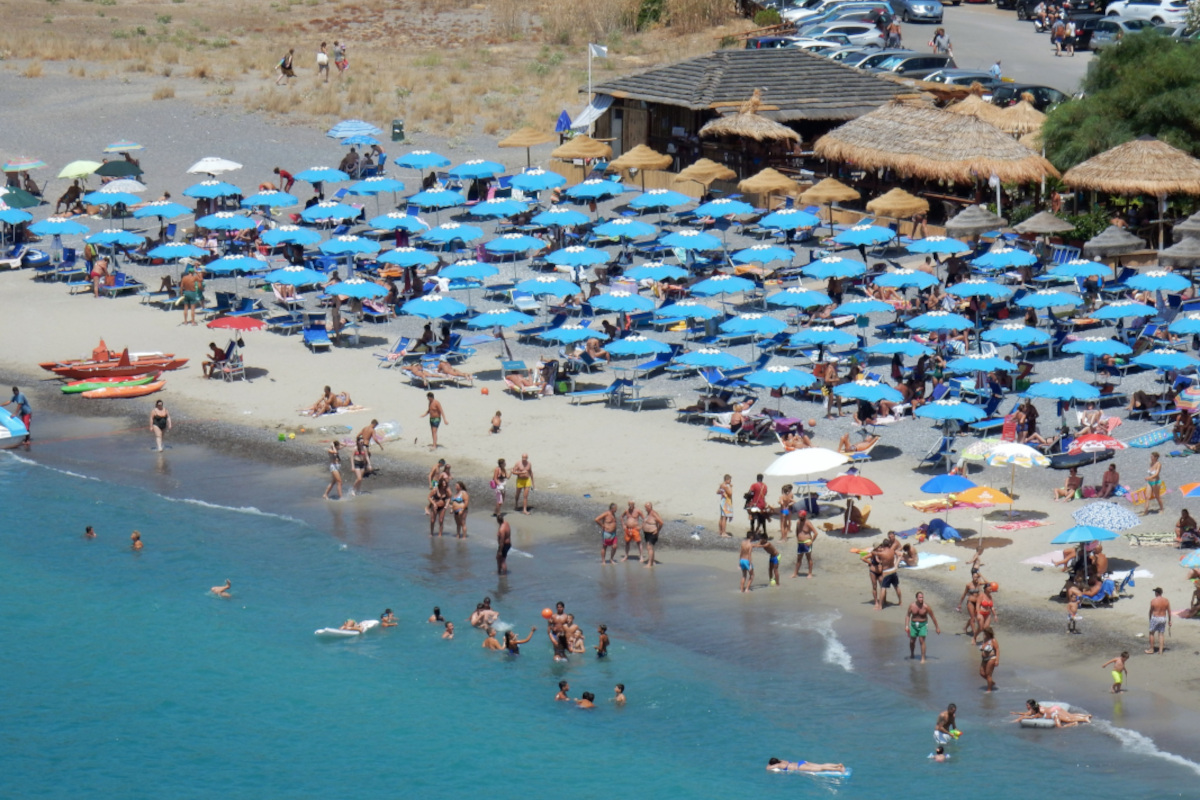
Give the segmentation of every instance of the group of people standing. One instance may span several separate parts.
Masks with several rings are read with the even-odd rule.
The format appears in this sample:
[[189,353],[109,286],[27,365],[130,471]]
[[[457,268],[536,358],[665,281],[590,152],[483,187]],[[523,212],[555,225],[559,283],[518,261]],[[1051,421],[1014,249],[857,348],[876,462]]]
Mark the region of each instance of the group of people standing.
[[636,544],[638,552],[638,561],[647,567],[653,567],[657,562],[655,551],[664,522],[649,500],[644,505],[644,510],[638,508],[635,501],[630,500],[625,511],[618,514],[618,505],[614,502],[594,520],[599,527],[602,541],[601,564],[615,564],[618,544],[618,522],[623,533],[624,547],[623,563],[629,559],[631,545]]
[[[278,74],[276,85],[287,85],[289,79],[296,77],[294,69],[294,47],[277,63],[276,70]],[[328,84],[330,57],[326,42],[322,41],[316,55],[316,61],[318,77],[324,77],[324,82]],[[349,65],[346,45],[336,40],[333,43],[333,63],[337,68],[340,75],[346,71]]]

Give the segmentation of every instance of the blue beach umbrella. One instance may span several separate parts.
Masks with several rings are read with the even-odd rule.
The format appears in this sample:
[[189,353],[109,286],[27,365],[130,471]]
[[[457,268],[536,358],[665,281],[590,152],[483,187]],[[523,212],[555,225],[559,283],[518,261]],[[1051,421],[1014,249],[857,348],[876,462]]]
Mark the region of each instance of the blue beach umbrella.
[[940,236],[933,236],[916,241],[905,247],[910,253],[923,254],[957,254],[967,252],[972,249],[969,245],[956,239]]
[[135,205],[141,201],[140,198],[133,194],[121,192],[108,192],[101,190],[87,193],[81,199],[90,205],[104,206],[127,205]]
[[1190,287],[1191,283],[1186,277],[1177,273],[1161,270],[1156,270],[1139,274],[1128,279],[1125,283],[1128,288],[1140,291],[1155,291],[1178,292]]
[[1012,294],[1013,290],[1009,287],[986,280],[976,279],[970,279],[955,284],[947,290],[947,294],[963,298],[972,297],[985,297],[993,299],[1006,297]]
[[243,255],[226,255],[207,263],[203,267],[203,271],[215,274],[226,274],[254,272],[266,268],[266,262],[258,259]]
[[190,197],[204,199],[212,199],[220,197],[227,197],[241,195],[241,190],[237,187],[222,181],[211,180],[198,183],[183,189],[183,195]]
[[808,264],[802,270],[803,274],[815,279],[826,280],[831,278],[840,279],[854,277],[864,274],[867,269],[863,263],[836,256],[830,256]]
[[132,215],[135,219],[154,217],[172,219],[192,213],[192,209],[177,203],[166,201],[155,201],[133,210]]
[[1168,326],[1169,332],[1180,335],[1193,335],[1200,334],[1200,314],[1196,313],[1189,313],[1178,318]]
[[183,242],[173,242],[157,246],[149,250],[147,255],[152,258],[160,258],[166,260],[171,260],[183,258],[198,258],[208,255],[209,251],[191,244]]
[[626,291],[614,291],[591,298],[589,302],[592,307],[603,311],[625,313],[634,313],[654,309],[654,301]]
[[308,222],[344,221],[354,219],[361,215],[362,210],[346,204],[339,203],[335,201],[323,201],[303,210],[300,215],[302,219]]
[[1099,337],[1085,337],[1066,343],[1062,348],[1062,352],[1070,354],[1083,354],[1097,356],[1125,356],[1133,352],[1131,347],[1115,340]]
[[694,198],[672,190],[660,189],[654,189],[643,193],[629,203],[630,208],[636,210],[662,210],[682,206],[694,201]]
[[646,262],[638,266],[629,269],[624,272],[626,278],[636,281],[648,280],[657,282],[669,279],[682,279],[687,277],[689,273],[686,269],[675,265],[670,265],[659,262]]
[[499,273],[496,267],[473,260],[464,260],[438,270],[438,277],[451,280],[480,281]]
[[388,292],[386,288],[376,283],[360,278],[352,278],[329,286],[325,291],[329,295],[360,299],[368,299],[386,296]]
[[520,191],[534,193],[566,185],[566,178],[554,172],[540,169],[531,169],[512,178],[510,183],[512,187]]
[[473,216],[491,219],[497,219],[509,217],[522,213],[528,209],[528,204],[508,198],[495,198],[478,203],[468,209],[468,213]]
[[539,335],[541,339],[562,344],[574,344],[590,339],[602,340],[609,338],[601,331],[593,330],[576,325],[564,325]]
[[256,227],[255,221],[246,216],[230,212],[219,212],[196,219],[196,227],[217,231],[235,231],[246,230]]
[[772,336],[786,329],[787,323],[768,315],[757,313],[746,313],[724,321],[720,326],[721,332],[735,334],[752,334],[758,336]]
[[400,247],[384,252],[378,257],[377,262],[402,267],[426,266],[439,262],[437,256],[424,250],[411,247]]
[[936,476],[923,484],[920,488],[922,492],[933,494],[944,494],[959,493],[978,485],[965,476],[954,474],[945,474]]
[[873,282],[878,286],[902,289],[913,288],[924,289],[939,283],[937,277],[922,271],[898,269],[876,277]]
[[949,371],[959,373],[1005,371],[1005,372],[1017,370],[1017,365],[998,357],[979,354],[970,354],[953,359],[945,365]]
[[582,225],[589,222],[589,218],[581,212],[562,206],[554,206],[534,216],[531,221],[538,225],[568,227]]
[[697,283],[690,288],[692,296],[707,297],[747,291],[754,289],[755,283],[742,277],[722,274],[711,277]]
[[1119,538],[1119,534],[1105,528],[1083,525],[1076,525],[1064,531],[1051,540],[1050,544],[1074,544],[1107,541]]
[[323,283],[326,279],[326,274],[301,266],[290,266],[271,271],[263,276],[263,281],[268,284],[283,284],[298,287]]
[[790,262],[795,255],[794,251],[789,248],[776,245],[758,244],[734,253],[731,258],[734,263],[741,264],[759,263],[764,264],[776,261]]
[[1147,304],[1127,300],[1110,303],[1089,315],[1093,318],[1104,320],[1115,320],[1133,317],[1151,317],[1157,314],[1157,309]]
[[574,268],[607,263],[613,258],[607,251],[601,249],[582,246],[572,246],[556,250],[546,255],[545,260],[554,265]]
[[746,362],[738,357],[720,350],[708,348],[703,348],[698,350],[686,352],[675,359],[676,363],[702,368],[732,369],[745,366]]
[[803,287],[790,287],[787,289],[776,293],[766,298],[767,304],[778,307],[790,307],[807,309],[832,305],[832,300],[827,294],[817,291],[804,289]]
[[1200,361],[1194,357],[1172,349],[1160,348],[1143,353],[1133,358],[1131,362],[1147,368],[1166,370],[1183,370],[1200,365]]
[[982,338],[986,341],[1001,345],[1010,345],[1021,347],[1048,342],[1051,338],[1050,334],[1037,328],[1028,327],[1018,323],[1011,323],[992,327],[983,333]]
[[873,299],[863,299],[844,302],[835,309],[834,313],[841,315],[852,315],[856,316],[874,313],[895,312],[894,307],[888,303]]
[[380,244],[376,241],[351,235],[336,236],[321,243],[318,248],[325,255],[345,255],[374,254],[380,251]]
[[580,288],[576,284],[554,276],[537,276],[539,277],[524,280],[515,285],[514,290],[526,292],[536,297],[549,296],[563,297],[578,293]]
[[914,416],[943,421],[951,421],[972,422],[980,420],[986,416],[980,407],[956,399],[944,400],[946,399],[924,403],[914,411]]
[[473,159],[451,168],[448,172],[450,178],[458,180],[473,180],[490,178],[503,173],[505,169],[504,165],[499,163],[481,159]]
[[662,238],[660,243],[665,246],[682,249],[686,251],[706,251],[722,249],[721,241],[716,237],[698,230],[687,229],[674,232]]
[[1049,275],[1066,278],[1089,278],[1096,277],[1107,278],[1112,276],[1112,269],[1103,263],[1076,259],[1061,265],[1054,266],[1047,271]]
[[821,346],[842,346],[858,343],[858,336],[829,326],[817,326],[803,329],[789,337],[789,344],[793,346],[804,346],[808,345]]
[[833,240],[839,244],[854,246],[869,246],[892,240],[897,237],[897,233],[891,229],[870,225],[853,227],[836,235]]
[[106,153],[118,153],[143,150],[145,148],[142,144],[129,140],[118,140],[107,145],[102,151]]
[[596,179],[591,179],[583,182],[567,190],[565,195],[577,201],[586,200],[600,200],[620,195],[626,191],[625,187],[616,181]]
[[529,235],[516,233],[508,233],[485,243],[484,248],[490,253],[521,253],[541,249],[548,245],[540,239]]
[[510,309],[493,309],[481,313],[468,320],[466,324],[468,328],[479,330],[497,327],[504,328],[527,324],[535,320],[530,315]]
[[295,196],[285,192],[277,191],[262,191],[241,200],[241,206],[245,208],[266,207],[271,208],[288,207],[298,205],[300,201]]
[[441,209],[461,206],[466,204],[466,199],[461,193],[445,189],[435,189],[420,192],[411,196],[408,201],[410,205],[422,208]]
[[29,228],[31,232],[40,236],[64,236],[86,234],[91,230],[84,224],[62,217],[51,217],[32,224]]
[[1077,524],[1118,532],[1131,529],[1140,525],[1140,519],[1137,514],[1123,507],[1110,502],[1094,502],[1072,513],[1072,517]]
[[606,348],[609,353],[614,356],[641,357],[656,354],[670,352],[672,348],[668,344],[645,336],[633,335],[610,343]]
[[10,225],[17,225],[22,223],[31,221],[33,218],[32,214],[20,209],[10,208],[2,208],[0,211],[0,222]]
[[429,229],[429,225],[418,218],[404,213],[396,212],[389,213],[370,218],[369,224],[374,229],[387,231],[404,230],[410,233],[418,233]]
[[1078,401],[1097,400],[1101,396],[1098,388],[1079,380],[1063,377],[1032,383],[1025,393],[1031,397],[1039,397],[1065,401]]
[[429,169],[434,169],[449,166],[451,163],[449,159],[435,152],[427,150],[414,150],[394,160],[395,165],[402,168],[410,168],[422,171]]
[[85,238],[86,242],[97,245],[109,246],[134,247],[141,245],[146,241],[144,237],[125,230],[115,229],[107,229],[90,235]]
[[787,391],[805,388],[815,385],[817,380],[813,374],[787,366],[779,365],[772,365],[748,374],[742,379],[751,385],[769,389],[779,389]]
[[751,205],[741,201],[729,198],[719,198],[703,204],[696,209],[694,213],[699,217],[706,217],[723,218],[729,216],[739,216],[753,213],[756,209]]
[[984,268],[997,269],[1024,266],[1030,266],[1037,263],[1037,257],[1031,252],[1015,248],[1005,248],[1001,247],[993,250],[971,261],[973,265]]
[[344,146],[369,146],[382,144],[375,136],[364,133],[347,136],[339,142]]
[[357,135],[368,136],[378,135],[382,133],[381,129],[365,121],[356,119],[348,119],[340,121],[327,131],[326,135],[330,138],[341,139]]
[[472,242],[482,238],[483,232],[479,227],[453,222],[449,222],[439,226],[419,235],[423,241],[444,245],[457,241]]
[[1017,307],[1040,309],[1062,306],[1078,307],[1083,303],[1082,299],[1077,295],[1055,290],[1041,290],[1028,294],[1016,301]]
[[630,240],[657,234],[657,228],[651,224],[630,218],[616,218],[608,221],[594,228],[593,232],[596,236],[621,240]]
[[786,209],[773,212],[759,221],[759,227],[771,230],[793,230],[817,227],[821,221],[818,217],[808,212],[798,209]]
[[403,313],[427,319],[453,316],[464,313],[467,309],[466,304],[454,299],[438,294],[431,294],[419,297],[404,304],[400,309]]
[[373,196],[385,192],[400,192],[405,190],[405,183],[385,176],[374,176],[358,181],[347,188],[347,193],[362,196]]
[[974,328],[974,323],[966,317],[955,313],[944,311],[933,311],[918,316],[910,320],[906,324],[909,329],[927,331],[968,330]]
[[693,319],[711,319],[719,316],[720,312],[702,304],[691,301],[686,300],[661,307],[654,311],[654,317],[670,319],[674,318]]
[[296,180],[304,181],[311,184],[341,182],[350,179],[348,174],[338,169],[327,167],[312,167],[299,172],[294,176]]
[[876,381],[868,380],[861,380],[853,382],[840,384],[834,388],[834,395],[844,399],[863,400],[873,403],[883,400],[896,403],[902,402],[903,396],[898,390]]
[[291,245],[307,246],[319,242],[322,237],[317,231],[293,225],[284,225],[265,232],[261,236],[262,241],[270,246]]
[[879,355],[893,355],[898,353],[908,357],[916,357],[933,354],[933,349],[908,339],[895,338],[881,341],[864,348],[864,352]]

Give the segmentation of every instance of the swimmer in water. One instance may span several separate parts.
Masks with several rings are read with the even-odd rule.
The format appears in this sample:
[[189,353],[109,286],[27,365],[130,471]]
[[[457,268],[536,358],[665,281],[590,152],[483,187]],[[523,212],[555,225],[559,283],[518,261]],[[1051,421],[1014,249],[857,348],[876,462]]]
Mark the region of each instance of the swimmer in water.
[[131,535],[131,548],[136,551],[143,549],[143,543],[141,539],[140,532],[135,530]]
[[624,684],[617,684],[614,689],[614,697],[612,701],[615,705],[622,706],[626,704],[626,698],[624,693],[625,689]]
[[380,621],[381,627],[394,627],[398,625],[398,622],[391,609],[387,608],[381,616]]
[[452,640],[454,637],[454,626],[452,622],[445,622],[444,631],[441,638],[448,640]]
[[595,697],[593,693],[589,692],[584,692],[581,700],[575,700],[577,707],[584,709],[594,709],[595,707],[594,701]]
[[231,587],[231,581],[227,579],[224,585],[211,587],[210,592],[219,597],[226,598],[230,598],[229,590]]
[[434,607],[432,615],[428,618],[427,623],[440,623],[445,621],[443,618],[439,607]]
[[929,757],[938,763],[945,763],[950,757],[947,753],[946,755],[944,746],[939,745],[936,749],[934,754]]
[[510,630],[505,632],[505,636],[504,647],[509,655],[519,655],[520,651],[519,646],[530,641],[538,627],[532,626],[528,636],[522,640],[517,639],[515,634]]
[[844,764],[836,763],[818,763],[802,761],[792,762],[770,757],[766,770],[774,772],[846,772]]
[[558,683],[559,690],[554,699],[556,701],[570,701],[568,694],[570,689],[569,682],[565,680]]
[[340,630],[363,632],[364,630],[362,626],[352,619],[348,619],[340,626]]
[[87,526],[85,530],[84,537],[86,539],[93,539],[97,536],[94,530],[93,526]]
[[599,643],[593,647],[597,652],[597,658],[603,658],[607,657],[610,640],[607,634],[607,627],[604,623],[598,627]]
[[483,649],[496,650],[505,649],[495,637],[495,630],[489,627],[486,632],[486,637],[482,645]]

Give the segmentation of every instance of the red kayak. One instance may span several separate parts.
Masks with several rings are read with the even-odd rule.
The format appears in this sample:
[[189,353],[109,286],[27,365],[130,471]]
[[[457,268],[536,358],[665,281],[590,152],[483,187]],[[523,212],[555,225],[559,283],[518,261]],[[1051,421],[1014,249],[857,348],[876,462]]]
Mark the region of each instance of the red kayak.
[[106,345],[102,339],[100,345],[94,349],[90,358],[80,359],[70,359],[54,362],[41,362],[39,366],[48,371],[55,372],[61,368],[68,367],[74,368],[107,365],[115,365],[124,360],[128,363],[136,363],[142,368],[140,373],[147,373],[159,369],[159,364],[168,363],[174,359],[174,354],[150,353],[129,355],[128,349],[122,352],[108,350]]
[[170,371],[177,369],[187,363],[187,359],[175,359],[169,355],[132,359],[126,349],[117,361],[85,362],[55,366],[50,370],[60,377],[76,380],[93,380],[104,377],[129,377],[143,375],[149,372]]

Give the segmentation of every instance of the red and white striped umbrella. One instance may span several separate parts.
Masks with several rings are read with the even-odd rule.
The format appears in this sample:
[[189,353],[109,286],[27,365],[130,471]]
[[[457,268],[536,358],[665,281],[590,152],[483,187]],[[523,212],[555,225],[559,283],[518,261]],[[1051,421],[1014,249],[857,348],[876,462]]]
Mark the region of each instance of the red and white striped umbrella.
[[1127,449],[1127,445],[1123,442],[1105,434],[1088,434],[1077,437],[1071,444],[1068,450],[1069,454],[1096,453],[1108,450],[1122,450]]

